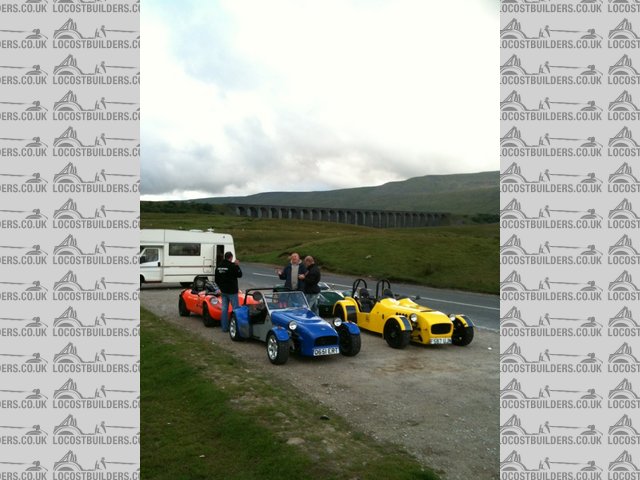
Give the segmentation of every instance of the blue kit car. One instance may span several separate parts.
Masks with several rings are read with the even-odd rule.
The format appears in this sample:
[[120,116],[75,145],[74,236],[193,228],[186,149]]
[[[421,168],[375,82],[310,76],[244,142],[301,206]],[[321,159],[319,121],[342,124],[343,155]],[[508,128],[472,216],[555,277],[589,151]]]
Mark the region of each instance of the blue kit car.
[[[333,319],[322,319],[309,310],[305,295],[299,291],[277,291],[272,288],[246,290],[244,304],[233,312],[230,320],[229,331],[230,338],[234,341],[251,338],[266,342],[268,359],[274,364],[284,364],[288,359],[290,352],[312,357],[338,354],[355,357],[360,351],[361,343],[359,327],[354,323],[337,318]],[[256,302],[248,305],[247,298]]]

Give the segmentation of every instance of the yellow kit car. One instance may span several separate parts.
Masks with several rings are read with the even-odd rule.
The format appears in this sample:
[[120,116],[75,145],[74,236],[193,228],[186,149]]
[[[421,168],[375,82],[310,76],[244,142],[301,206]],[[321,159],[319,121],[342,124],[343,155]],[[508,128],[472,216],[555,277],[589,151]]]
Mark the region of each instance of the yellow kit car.
[[334,307],[334,316],[356,323],[362,329],[381,334],[391,348],[405,348],[410,341],[430,345],[439,344],[468,345],[474,337],[474,324],[463,314],[448,315],[418,304],[406,297],[397,297],[392,294],[389,280],[380,280],[376,285],[375,298],[370,295],[365,279],[358,279],[354,282],[351,296],[337,302]]

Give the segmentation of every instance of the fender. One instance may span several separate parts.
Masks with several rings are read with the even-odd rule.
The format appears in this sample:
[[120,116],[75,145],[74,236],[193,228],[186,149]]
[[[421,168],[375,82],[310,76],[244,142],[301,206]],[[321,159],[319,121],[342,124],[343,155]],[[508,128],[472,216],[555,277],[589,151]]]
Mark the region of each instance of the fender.
[[[387,322],[392,321],[394,321],[399,324],[400,327],[402,331],[412,331],[411,323],[410,322],[406,317],[402,316],[392,316],[388,318]],[[386,326],[386,321],[385,324]]]
[[455,319],[460,321],[464,327],[473,327],[474,325],[472,321],[465,315],[460,314],[456,314],[458,315],[455,315]]
[[354,323],[350,322],[343,322],[340,327],[339,327],[335,330],[339,330],[343,326],[347,329],[349,333],[354,335],[358,335],[360,334],[360,330],[358,326]]
[[278,341],[289,341],[290,339],[290,335],[288,330],[284,328],[280,327],[275,327],[270,330],[270,331],[274,333]]
[[334,306],[333,315],[354,323],[357,321],[357,317],[358,309],[356,301],[351,298],[349,298],[342,300],[338,301]]

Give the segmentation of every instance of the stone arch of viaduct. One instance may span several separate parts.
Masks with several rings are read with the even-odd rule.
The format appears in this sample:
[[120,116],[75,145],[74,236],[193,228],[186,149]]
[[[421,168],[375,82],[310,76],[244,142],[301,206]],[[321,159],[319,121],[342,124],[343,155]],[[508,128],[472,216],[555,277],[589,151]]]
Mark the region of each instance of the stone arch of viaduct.
[[331,222],[381,228],[401,228],[439,226],[450,224],[450,214],[446,213],[378,210],[313,207],[299,207],[264,205],[230,204],[228,206],[236,215],[255,218],[284,219],[292,219]]

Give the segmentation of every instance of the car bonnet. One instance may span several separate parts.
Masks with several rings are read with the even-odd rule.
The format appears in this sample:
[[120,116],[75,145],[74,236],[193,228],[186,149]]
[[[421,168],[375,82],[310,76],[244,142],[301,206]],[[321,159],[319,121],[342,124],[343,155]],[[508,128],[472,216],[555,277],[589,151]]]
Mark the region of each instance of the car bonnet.
[[284,327],[288,326],[290,322],[295,321],[300,331],[305,331],[313,335],[322,335],[335,334],[334,328],[326,321],[322,319],[309,310],[304,308],[296,308],[298,309],[282,310],[276,311],[271,313],[272,321],[274,325],[278,325]]

